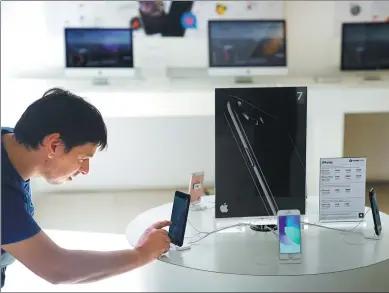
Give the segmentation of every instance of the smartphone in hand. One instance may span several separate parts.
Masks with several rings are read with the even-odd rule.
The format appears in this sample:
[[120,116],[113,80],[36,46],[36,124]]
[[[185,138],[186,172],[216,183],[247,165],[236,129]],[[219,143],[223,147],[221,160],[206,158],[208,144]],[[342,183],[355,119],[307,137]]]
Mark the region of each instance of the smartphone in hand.
[[168,234],[171,240],[171,243],[179,247],[183,246],[188,215],[189,211],[190,201],[190,195],[179,191],[175,192],[171,216],[171,223]]

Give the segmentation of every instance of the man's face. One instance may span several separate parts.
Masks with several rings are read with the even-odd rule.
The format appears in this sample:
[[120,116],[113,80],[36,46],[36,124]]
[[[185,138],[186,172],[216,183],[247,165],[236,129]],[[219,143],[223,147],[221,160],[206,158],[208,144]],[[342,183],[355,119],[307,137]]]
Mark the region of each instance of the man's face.
[[95,153],[97,148],[97,146],[93,144],[86,144],[72,148],[69,152],[65,152],[65,148],[62,142],[59,138],[59,136],[54,135],[54,137],[49,137],[45,139],[44,148],[47,159],[45,161],[41,173],[42,177],[50,184],[60,184],[67,181],[71,181],[72,178],[80,174],[85,175],[89,173],[89,162]]

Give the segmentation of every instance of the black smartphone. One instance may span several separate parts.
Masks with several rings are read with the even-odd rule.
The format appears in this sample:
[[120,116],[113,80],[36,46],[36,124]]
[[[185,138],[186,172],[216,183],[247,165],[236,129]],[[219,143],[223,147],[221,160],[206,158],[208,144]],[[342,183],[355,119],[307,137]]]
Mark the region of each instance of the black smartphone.
[[190,195],[179,191],[176,191],[175,193],[172,210],[171,219],[171,224],[169,228],[169,232],[168,233],[172,244],[173,244],[179,247],[183,245],[186,227],[189,210],[190,202]]
[[162,0],[156,0],[154,1],[139,1],[139,11],[141,18],[143,28],[146,35],[152,35],[162,33],[165,25],[166,16],[164,8],[164,4]]
[[380,214],[376,197],[376,192],[374,188],[372,188],[369,192],[370,205],[371,207],[373,218],[375,233],[379,237],[382,231],[382,227],[380,218]]
[[171,4],[168,15],[166,15],[165,21],[163,29],[162,36],[167,37],[184,37],[186,30],[181,24],[181,20],[184,14],[191,12],[193,5],[193,1],[172,1]]

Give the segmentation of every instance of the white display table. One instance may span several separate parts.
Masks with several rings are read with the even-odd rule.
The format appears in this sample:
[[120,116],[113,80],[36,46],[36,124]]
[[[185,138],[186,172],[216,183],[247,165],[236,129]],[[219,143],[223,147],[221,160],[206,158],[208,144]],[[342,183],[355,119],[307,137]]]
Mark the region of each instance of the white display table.
[[[303,260],[301,264],[280,264],[278,260],[278,244],[276,236],[270,232],[266,233],[253,231],[247,226],[225,230],[214,234],[192,245],[191,250],[181,251],[171,251],[160,258],[160,263],[152,269],[157,276],[147,276],[153,279],[163,275],[163,285],[152,289],[158,291],[200,290],[219,291],[293,291],[298,290],[329,291],[338,291],[387,290],[389,286],[389,280],[382,272],[383,267],[389,270],[389,238],[384,236],[381,240],[367,240],[359,234],[345,233],[306,225],[302,232]],[[187,226],[186,243],[198,239],[197,231],[208,232],[214,230],[222,224],[223,220],[214,220],[214,196],[203,197],[203,203],[208,208],[204,210],[191,210],[188,218],[190,222]],[[170,219],[172,203],[169,203],[144,212],[129,224],[126,232],[129,243],[134,246],[142,233],[148,226],[159,220]],[[307,207],[308,221],[315,222],[317,218],[315,214],[317,210],[317,197],[308,197]],[[360,230],[371,235],[373,231],[372,217],[370,211],[366,218],[366,222],[360,225]],[[389,216],[381,212],[381,217],[385,233],[389,224]],[[357,224],[348,224],[344,229],[350,229]],[[205,282],[204,275],[211,278]],[[172,272],[171,277],[166,271]]]

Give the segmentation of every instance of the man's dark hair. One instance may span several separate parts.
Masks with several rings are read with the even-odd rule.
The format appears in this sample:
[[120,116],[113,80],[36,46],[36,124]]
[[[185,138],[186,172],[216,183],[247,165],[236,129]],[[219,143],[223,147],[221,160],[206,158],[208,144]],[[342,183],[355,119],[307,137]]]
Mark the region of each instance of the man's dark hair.
[[24,112],[14,128],[15,139],[22,144],[28,149],[37,150],[42,143],[44,138],[49,135],[55,133],[59,133],[67,153],[74,147],[90,143],[96,144],[101,151],[107,147],[107,129],[101,114],[98,109],[82,98],[66,90],[58,88],[53,88],[44,93],[43,97],[32,103]]

